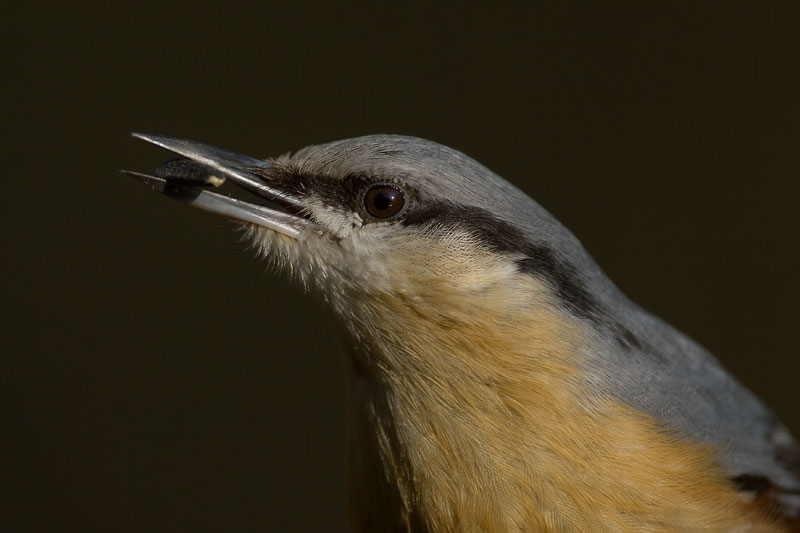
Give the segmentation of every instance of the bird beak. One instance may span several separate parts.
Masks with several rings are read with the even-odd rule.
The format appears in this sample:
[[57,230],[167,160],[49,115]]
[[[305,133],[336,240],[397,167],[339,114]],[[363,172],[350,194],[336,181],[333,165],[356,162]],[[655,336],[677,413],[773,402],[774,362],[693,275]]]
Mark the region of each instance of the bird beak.
[[[305,216],[302,205],[298,198],[274,188],[265,177],[272,165],[267,162],[194,141],[155,135],[132,133],[135,137],[163,148],[181,157],[166,162],[151,175],[125,170],[121,172],[136,179],[156,191],[204,210],[231,218],[265,227],[296,239],[300,238],[304,231],[319,227]],[[203,189],[209,185],[219,186],[227,179],[243,189],[260,197],[268,206],[247,202]]]

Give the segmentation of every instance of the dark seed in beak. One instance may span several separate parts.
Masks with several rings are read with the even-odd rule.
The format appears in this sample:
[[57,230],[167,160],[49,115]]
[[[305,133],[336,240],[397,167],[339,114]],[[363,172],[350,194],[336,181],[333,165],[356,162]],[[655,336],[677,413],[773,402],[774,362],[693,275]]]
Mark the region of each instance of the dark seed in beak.
[[154,175],[176,185],[199,186],[207,186],[220,187],[225,181],[225,177],[221,176],[219,172],[210,167],[188,159],[179,157],[170,159],[166,161],[156,169]]

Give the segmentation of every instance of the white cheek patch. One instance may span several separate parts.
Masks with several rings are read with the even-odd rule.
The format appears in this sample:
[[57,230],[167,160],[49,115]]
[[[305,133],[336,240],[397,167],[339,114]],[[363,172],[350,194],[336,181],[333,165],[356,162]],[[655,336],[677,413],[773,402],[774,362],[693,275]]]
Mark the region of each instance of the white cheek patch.
[[365,290],[377,280],[384,285],[386,280],[386,259],[384,250],[391,245],[391,235],[397,231],[393,223],[366,224],[358,213],[335,209],[330,206],[316,202],[306,208],[307,214],[324,229],[306,233],[297,239],[290,238],[268,229],[250,224],[244,226],[246,236],[250,239],[259,255],[278,270],[298,280],[306,287],[314,286],[329,294],[340,294],[350,288]]
[[439,234],[430,234],[410,232],[406,239],[397,239],[397,244],[390,252],[392,256],[386,264],[391,265],[395,272],[391,274],[394,279],[404,279],[411,285],[420,287],[433,283],[450,284],[463,290],[478,291],[505,281],[516,276],[517,268],[513,257],[493,253],[486,250],[467,232],[455,230]]
[[518,277],[515,257],[490,252],[469,233],[458,229],[430,231],[404,227],[396,221],[367,223],[356,213],[337,210],[326,205],[317,204],[308,208],[309,213],[325,230],[306,233],[296,240],[261,227],[248,225],[246,231],[260,255],[279,270],[300,281],[306,287],[317,287],[332,302],[338,300],[344,302],[355,295],[395,293],[415,297],[442,292],[452,294],[481,292],[492,287],[503,287]]
[[348,239],[343,239],[340,243],[342,254],[342,267],[354,283],[365,289],[374,284],[385,285],[391,268],[389,252],[394,245],[393,236],[397,230],[396,224],[384,222],[364,225]]
[[341,239],[349,237],[364,226],[364,222],[358,212],[341,210],[316,200],[311,200],[306,210],[310,214],[311,218],[332,233],[332,234]]

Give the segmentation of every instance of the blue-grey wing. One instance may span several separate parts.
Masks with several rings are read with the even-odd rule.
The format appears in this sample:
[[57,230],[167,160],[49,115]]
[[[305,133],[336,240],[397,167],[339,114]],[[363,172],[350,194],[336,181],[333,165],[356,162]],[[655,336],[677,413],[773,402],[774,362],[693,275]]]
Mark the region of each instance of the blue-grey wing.
[[779,500],[783,510],[790,517],[800,517],[800,447],[789,431],[767,407],[735,378],[705,349],[667,324],[621,297],[614,314],[641,340],[638,345],[621,348],[616,352],[616,366],[625,370],[617,373],[617,381],[611,385],[613,393],[635,407],[658,419],[666,421],[678,431],[719,450],[722,463],[741,490],[759,494],[768,492]]

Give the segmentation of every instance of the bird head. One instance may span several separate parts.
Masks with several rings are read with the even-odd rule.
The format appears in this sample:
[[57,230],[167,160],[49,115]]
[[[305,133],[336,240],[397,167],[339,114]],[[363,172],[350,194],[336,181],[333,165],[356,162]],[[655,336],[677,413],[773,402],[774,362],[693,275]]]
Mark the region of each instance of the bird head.
[[[588,316],[595,306],[568,257],[557,248],[580,249],[573,236],[530,198],[480,164],[456,150],[423,139],[392,135],[373,135],[308,147],[294,153],[263,161],[191,141],[139,134],[135,136],[177,153],[182,159],[168,161],[152,176],[130,173],[163,192],[201,208],[243,221],[246,232],[258,252],[304,284],[319,291],[351,333],[361,339],[404,314],[415,315],[418,329],[430,329],[431,321],[467,327],[479,323],[512,325],[528,308],[546,303]],[[205,186],[222,176],[260,197],[254,202],[243,202],[208,191]],[[481,309],[491,310],[491,315],[482,317]]]

